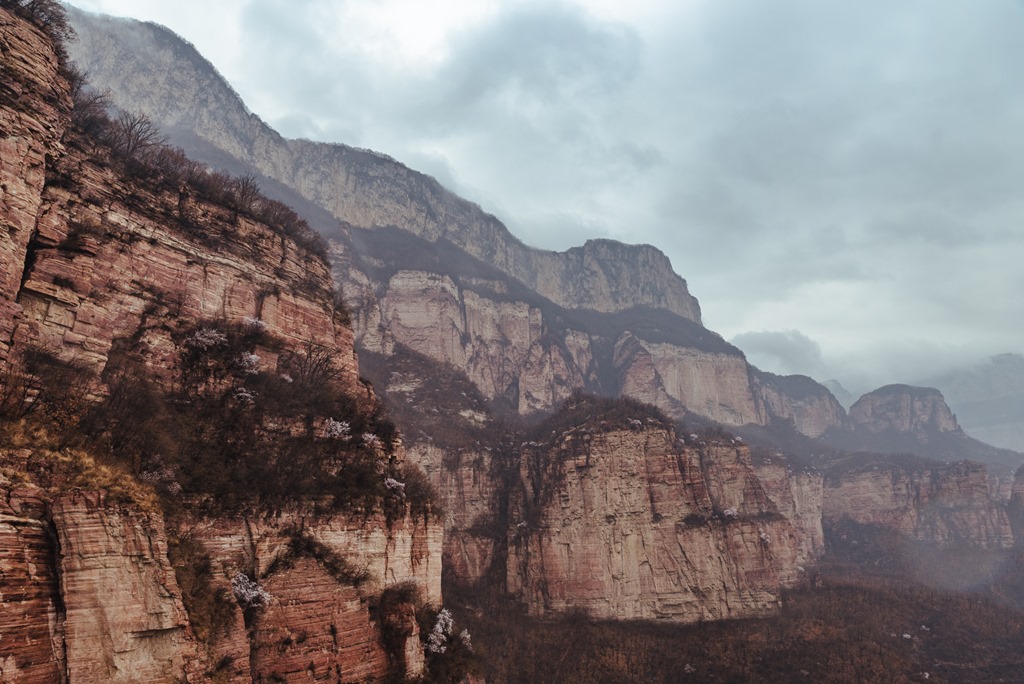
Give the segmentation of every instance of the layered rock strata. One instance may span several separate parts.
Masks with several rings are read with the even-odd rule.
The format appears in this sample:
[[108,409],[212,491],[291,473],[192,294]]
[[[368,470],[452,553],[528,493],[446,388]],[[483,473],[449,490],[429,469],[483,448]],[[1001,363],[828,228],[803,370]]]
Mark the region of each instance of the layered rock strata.
[[7,354],[20,309],[13,303],[21,284],[27,252],[42,202],[41,192],[45,181],[47,158],[59,154],[62,148],[60,139],[67,125],[71,103],[49,37],[0,6],[0,52],[3,56],[3,76],[0,80],[0,212],[0,362]]
[[71,15],[78,37],[70,52],[98,87],[110,90],[115,101],[146,112],[195,158],[221,163],[225,157],[291,189],[303,199],[329,211],[336,219],[367,228],[396,226],[432,241],[445,238],[475,257],[492,264],[561,306],[611,312],[642,306],[660,307],[695,321],[700,319],[699,306],[662,252],[650,246],[629,246],[606,240],[594,240],[560,254],[533,249],[516,240],[495,217],[444,189],[436,180],[415,171],[385,155],[344,145],[285,139],[252,114],[214,68],[189,45],[163,27],[135,22],[116,21],[72,10]]
[[[174,140],[197,158],[258,174],[268,190],[293,203],[315,223],[337,236],[336,273],[355,312],[359,339],[364,348],[388,354],[396,342],[464,369],[487,397],[501,401],[524,414],[553,408],[576,388],[634,396],[678,415],[682,407],[730,425],[790,418],[812,432],[822,431],[831,411],[778,397],[777,389],[763,394],[740,352],[701,327],[699,306],[663,254],[651,246],[631,246],[599,239],[559,254],[532,249],[520,244],[497,219],[445,190],[435,181],[381,154],[342,146],[284,139],[249,112],[207,61],[165,28],[72,12],[79,38],[71,52],[98,87],[110,90],[115,101],[128,109],[146,111]],[[433,268],[423,268],[424,252],[444,255]],[[173,86],[161,76],[174,74]],[[394,231],[409,237],[396,241]]]
[[[424,660],[408,604],[385,616],[375,613],[379,595],[389,587],[411,583],[425,602],[439,604],[441,525],[431,517],[283,513],[273,518],[198,520],[183,512],[167,530],[152,492],[141,498],[124,493],[150,491],[128,475],[98,466],[81,453],[74,467],[66,465],[73,454],[27,450],[0,452],[0,679],[5,682],[192,681],[376,681],[392,675],[400,664],[407,676],[418,676]],[[29,350],[42,349],[93,374],[93,393],[103,394],[103,376],[125,352],[137,358],[154,378],[170,379],[178,353],[175,334],[214,319],[235,323],[257,318],[276,342],[257,351],[260,369],[274,371],[279,355],[311,345],[326,351],[343,389],[368,411],[373,393],[359,380],[352,333],[336,311],[329,265],[280,230],[198,197],[190,188],[142,181],[83,138],[66,132],[69,98],[48,38],[19,17],[0,9],[0,49],[4,59],[0,100],[0,372]],[[230,610],[221,632],[199,638],[177,576],[183,569],[201,576],[206,557],[216,603]],[[264,584],[271,598],[263,609],[254,611],[234,585],[242,575]],[[287,548],[285,529],[302,528],[316,552],[273,564]],[[187,537],[202,553],[187,566],[172,567],[167,548]],[[384,621],[405,638],[391,646],[399,654],[393,659],[380,638]],[[82,468],[101,475],[102,485],[82,485]]]
[[853,469],[830,473],[826,483],[823,513],[826,523],[848,519],[861,524],[868,524],[896,530],[910,538],[944,546],[965,545],[996,549],[1013,547],[1014,535],[1006,504],[991,493],[986,467],[979,463],[960,462],[949,465],[915,463],[902,466],[891,462],[877,461],[872,464],[859,464]]
[[[731,444],[679,444],[670,428],[641,426],[604,432],[594,426],[564,432],[553,445],[526,444],[522,449],[520,479],[510,510],[508,585],[535,614],[579,609],[594,617],[692,621],[763,614],[779,607],[782,589],[798,580],[801,566],[812,561],[821,543],[820,519],[811,514],[789,519],[769,496],[750,464],[748,448]],[[820,489],[811,501],[785,490],[783,508],[820,507]]]
[[939,390],[903,385],[888,385],[864,395],[850,407],[849,418],[855,426],[877,433],[887,431],[907,433],[922,433],[926,431],[947,432],[961,432],[960,427]]

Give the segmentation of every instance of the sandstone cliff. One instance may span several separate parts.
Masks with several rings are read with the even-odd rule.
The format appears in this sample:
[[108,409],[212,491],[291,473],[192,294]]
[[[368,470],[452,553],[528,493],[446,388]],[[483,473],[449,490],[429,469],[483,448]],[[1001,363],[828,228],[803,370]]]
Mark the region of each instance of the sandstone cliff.
[[[280,681],[365,681],[385,678],[394,666],[381,638],[382,620],[403,620],[407,625],[402,649],[419,658],[400,664],[407,675],[417,676],[424,666],[416,621],[374,612],[386,588],[411,582],[428,602],[440,604],[440,526],[410,517],[388,523],[380,516],[361,519],[300,515],[235,519],[177,519],[169,537],[152,496],[136,485],[96,491],[68,489],[67,457],[28,449],[0,454],[5,472],[17,472],[20,482],[0,477],[0,661],[3,682],[104,682],[249,681],[278,677]],[[197,558],[221,615],[215,626],[195,611],[209,609],[183,597],[178,578],[195,581]],[[243,616],[245,605],[234,601],[232,582],[241,572],[255,575],[271,598],[264,610]],[[294,540],[299,529],[315,552],[296,554]],[[192,558],[181,556],[182,538],[194,545]],[[174,567],[168,559],[168,539],[179,549]],[[125,487],[140,500],[125,501]],[[339,557],[351,574],[339,574]]]
[[773,501],[752,467],[747,447],[726,443],[680,443],[670,428],[638,420],[626,429],[604,428],[596,421],[558,435],[552,444],[529,443],[522,445],[520,477],[510,509],[508,585],[534,613],[580,609],[595,617],[692,621],[754,615],[772,611],[780,605],[782,589],[800,579],[801,566],[813,562],[822,547],[820,476],[794,488],[785,476],[774,481]]
[[[177,495],[193,472],[165,467],[186,433],[153,432],[140,452],[150,465],[118,455],[123,446],[104,432],[129,419],[121,412],[89,442],[78,432],[95,407],[117,400],[114,380],[130,370],[136,384],[128,402],[116,405],[142,414],[134,438],[173,406],[197,412],[186,423],[200,431],[202,398],[236,412],[255,404],[256,396],[216,370],[218,360],[187,351],[226,345],[230,330],[258,331],[256,347],[226,359],[240,377],[300,382],[286,373],[314,372],[295,363],[317,363],[318,377],[329,378],[336,402],[368,426],[381,425],[372,391],[360,380],[351,331],[335,303],[329,265],[281,225],[264,223],[132,159],[120,160],[90,138],[68,128],[70,99],[50,38],[20,17],[0,7],[0,50],[4,59],[0,96],[0,398],[3,411],[0,482],[0,680],[5,682],[184,681],[368,681],[398,674],[417,676],[425,663],[409,597],[379,605],[390,590],[439,606],[441,527],[426,506],[400,491],[385,501],[376,491],[403,457],[399,440],[367,432],[360,446],[345,446],[349,434],[337,432],[337,450],[371,459],[361,476],[372,477],[359,512],[305,499],[216,515],[217,501]],[[261,424],[263,443],[324,439],[323,415]],[[200,373],[194,393],[185,393],[188,354]],[[103,445],[105,465],[69,444]],[[266,594],[249,592],[240,578],[261,584]],[[330,473],[350,466],[335,454]],[[82,379],[81,384],[59,385],[62,376]],[[160,404],[157,392],[179,393]],[[195,445],[219,438],[199,435]]]
[[827,473],[823,514],[827,525],[846,519],[859,523],[893,529],[913,539],[945,546],[962,545],[996,549],[1014,547],[1014,534],[1006,502],[992,495],[985,465],[968,462],[939,465],[910,457],[899,460],[875,458],[861,455],[847,457],[843,463],[833,466]]
[[855,425],[876,433],[892,430],[900,432],[922,434],[927,431],[944,432],[959,432],[960,428],[940,392],[932,388],[918,388],[905,385],[887,385],[863,396],[850,407],[850,419]]
[[232,163],[290,187],[304,199],[328,210],[337,219],[366,228],[396,226],[432,241],[443,238],[519,280],[561,306],[618,312],[638,305],[662,308],[699,322],[699,307],[662,253],[650,246],[629,246],[601,239],[560,254],[533,249],[518,242],[496,218],[445,190],[440,184],[384,155],[346,146],[284,139],[247,110],[232,89],[190,45],[160,26],[108,19],[73,10],[71,15],[79,39],[71,47],[72,55],[98,87],[110,89],[116,101],[150,113],[191,156],[212,163],[230,159]]
[[46,172],[46,159],[61,152],[60,139],[66,127],[71,104],[66,83],[60,74],[59,66],[48,37],[37,28],[15,17],[6,10],[0,10],[0,52],[4,58],[3,77],[0,81],[0,173],[4,183],[0,188],[0,361],[7,355],[19,311],[14,301],[21,282],[27,249],[39,215]]
[[889,385],[867,393],[851,406],[847,429],[831,429],[822,434],[826,441],[841,448],[868,450],[886,453],[910,453],[946,462],[968,459],[998,465],[1018,465],[1022,459],[1021,454],[982,443],[964,433],[941,393],[937,389],[898,385]]

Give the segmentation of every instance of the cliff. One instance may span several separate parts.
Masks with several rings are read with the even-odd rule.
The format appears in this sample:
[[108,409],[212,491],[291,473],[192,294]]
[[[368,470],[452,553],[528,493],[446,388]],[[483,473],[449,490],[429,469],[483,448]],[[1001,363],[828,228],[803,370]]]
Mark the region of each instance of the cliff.
[[921,388],[904,385],[888,385],[864,395],[850,407],[850,420],[857,426],[876,433],[890,430],[905,433],[923,434],[927,432],[960,432],[960,427],[940,392],[932,388]]
[[[66,456],[26,449],[0,453],[4,472],[17,471],[20,482],[0,476],[0,631],[0,674],[5,682],[249,681],[277,677],[282,681],[368,681],[388,677],[396,663],[381,639],[382,620],[410,619],[376,612],[386,588],[411,582],[431,604],[440,604],[440,526],[410,517],[388,523],[381,516],[362,519],[300,515],[230,519],[176,518],[169,534],[151,492],[125,478],[94,491],[80,489],[83,478],[112,477],[82,454]],[[255,575],[270,598],[264,610],[247,610],[232,582],[245,572]],[[400,664],[411,677],[423,667],[417,624],[410,621],[400,650],[412,645],[420,660]],[[297,529],[308,542],[304,553],[295,553]]]
[[994,550],[1014,547],[1014,533],[1006,500],[991,488],[984,464],[965,462],[942,465],[909,457],[902,459],[886,459],[854,455],[827,470],[823,513],[826,525],[846,520],[896,530],[911,539],[944,546],[972,546]]
[[304,199],[323,208],[339,220],[365,228],[396,226],[432,241],[446,239],[564,307],[616,312],[638,306],[660,307],[699,322],[699,307],[662,253],[650,246],[629,246],[601,239],[559,254],[532,249],[517,241],[496,218],[444,189],[438,182],[380,154],[347,146],[284,139],[250,112],[222,78],[190,45],[160,26],[99,17],[72,9],[71,16],[78,38],[69,50],[97,87],[110,89],[116,101],[147,112],[194,158],[256,170],[261,176],[291,188]]
[[0,51],[5,56],[0,91],[0,455],[0,676],[3,682],[184,681],[364,681],[420,674],[424,665],[414,607],[440,604],[441,524],[430,511],[429,496],[408,479],[389,494],[387,477],[415,477],[369,386],[360,381],[352,331],[336,302],[329,266],[293,228],[259,219],[189,178],[190,163],[171,153],[157,159],[117,156],[104,144],[69,126],[71,98],[50,37],[22,17],[0,7]]
[[0,86],[0,176],[4,179],[0,191],[0,323],[0,362],[8,354],[19,311],[15,303],[15,296],[20,287],[28,247],[40,210],[47,158],[58,155],[62,149],[60,139],[67,125],[71,104],[66,82],[61,75],[58,62],[48,37],[37,28],[19,19],[6,10],[0,10],[0,51],[4,56],[4,70]]
[[534,613],[579,609],[597,618],[665,619],[686,622],[763,614],[779,608],[782,590],[799,579],[802,565],[812,563],[823,546],[820,523],[821,480],[812,478],[794,488],[786,477],[774,479],[772,499],[751,464],[747,447],[726,443],[680,443],[671,428],[638,420],[627,429],[604,428],[596,421],[557,435],[552,444],[529,443],[522,445],[520,475],[510,508],[508,585]]
[[850,450],[867,450],[885,453],[910,453],[945,462],[968,459],[996,465],[1020,465],[1022,454],[991,446],[970,437],[963,431],[941,393],[937,389],[900,385],[889,385],[865,394],[850,407],[848,429],[829,429],[821,435],[831,445]]

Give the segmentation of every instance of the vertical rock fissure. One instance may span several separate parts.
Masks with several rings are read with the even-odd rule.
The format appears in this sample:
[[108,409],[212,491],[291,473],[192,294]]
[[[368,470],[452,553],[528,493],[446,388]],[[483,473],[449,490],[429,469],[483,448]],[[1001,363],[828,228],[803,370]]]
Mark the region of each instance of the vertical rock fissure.
[[55,618],[51,626],[50,638],[52,651],[58,663],[58,668],[62,675],[62,684],[69,682],[70,677],[65,636],[66,616],[66,606],[65,595],[66,589],[62,567],[63,554],[58,531],[54,522],[51,509],[47,506],[45,516],[47,543],[49,556],[48,561],[53,574],[55,589],[53,596]]

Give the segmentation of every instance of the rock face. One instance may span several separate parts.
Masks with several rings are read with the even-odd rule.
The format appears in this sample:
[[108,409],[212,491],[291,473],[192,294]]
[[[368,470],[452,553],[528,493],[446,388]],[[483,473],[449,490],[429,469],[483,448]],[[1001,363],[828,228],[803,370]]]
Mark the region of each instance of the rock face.
[[187,663],[195,662],[199,653],[188,632],[188,619],[167,553],[166,536],[160,516],[145,514],[105,502],[99,493],[74,493],[57,499],[50,507],[58,535],[59,573],[65,613],[63,634],[68,680],[122,682],[179,680],[185,677]]
[[845,430],[850,428],[850,422],[843,407],[832,392],[810,378],[805,376],[781,376],[753,369],[754,383],[767,414],[783,420],[791,420],[797,431],[810,437],[820,437],[830,430]]
[[[780,602],[781,590],[798,579],[801,565],[812,561],[821,547],[820,480],[795,493],[783,482],[773,482],[784,503],[772,500],[751,466],[748,448],[731,444],[680,445],[671,429],[645,426],[602,432],[594,425],[564,432],[553,446],[531,444],[523,445],[520,478],[510,509],[508,585],[534,613],[580,609],[595,617],[690,621],[757,615],[776,609]],[[782,511],[792,512],[798,506],[803,514],[791,520]]]
[[53,530],[46,516],[46,493],[31,484],[13,482],[0,473],[0,627],[0,631],[5,637],[0,643],[0,681],[39,684],[64,681],[67,663],[60,631],[54,630],[63,618],[64,612],[53,545]]
[[490,448],[464,451],[445,450],[428,443],[420,443],[409,446],[408,457],[419,464],[442,495],[445,514],[444,527],[443,564],[447,572],[461,584],[470,585],[480,582],[492,568],[498,549],[497,536],[504,534],[504,529],[496,519],[496,512],[501,506],[502,483],[495,476],[494,454]]
[[[397,618],[385,614],[376,618],[370,614],[375,600],[386,588],[411,582],[422,598],[434,606],[441,604],[441,526],[432,520],[407,518],[389,523],[380,515],[359,519],[311,516],[286,513],[280,516],[237,519],[204,519],[192,521],[189,534],[211,557],[215,587],[230,592],[232,579],[241,571],[261,578],[262,587],[273,597],[266,609],[255,614],[249,625],[254,635],[247,639],[240,619],[214,647],[213,660],[230,661],[238,681],[249,681],[250,674],[272,680],[274,676],[290,681],[334,681],[357,682],[376,679],[389,672],[389,655],[381,640],[381,620]],[[418,629],[413,620],[399,649],[419,650]],[[295,554],[293,545],[298,533],[309,549],[307,555]],[[415,662],[408,664],[408,676],[419,675]],[[345,572],[340,575],[336,563],[341,563]]]
[[859,463],[851,470],[830,473],[826,481],[823,513],[826,523],[848,519],[858,523],[894,529],[911,538],[944,546],[965,545],[986,548],[1011,548],[1014,544],[1014,535],[1007,506],[991,493],[985,465],[963,462],[946,465],[911,462],[901,466],[891,462],[876,462],[872,464]]
[[831,428],[821,435],[824,440],[834,446],[849,450],[864,450],[882,453],[909,453],[946,462],[968,459],[1002,467],[1019,465],[1024,457],[1018,453],[985,444],[965,434],[940,392],[936,389],[891,384],[864,395],[851,408],[845,428]]
[[59,66],[48,37],[4,8],[0,8],[0,51],[4,56],[3,77],[0,81],[0,176],[3,180],[0,190],[0,362],[7,356],[19,311],[13,300],[20,287],[27,252],[42,202],[41,193],[45,179],[46,158],[61,151],[60,139],[67,124],[70,106],[66,83],[59,74]]
[[910,433],[922,433],[926,431],[945,432],[959,432],[960,428],[940,392],[932,388],[922,388],[903,385],[889,385],[864,395],[851,406],[849,417],[855,426],[877,433],[887,431]]
[[[411,582],[425,601],[440,605],[441,526],[430,519],[403,518],[389,523],[379,516],[359,519],[288,514],[273,518],[186,520],[187,530],[175,529],[200,544],[212,564],[212,587],[232,597],[232,579],[242,572],[253,574],[273,598],[244,625],[241,607],[230,600],[231,617],[210,648],[196,639],[168,553],[168,537],[161,514],[146,511],[135,503],[116,503],[98,492],[78,491],[63,494],[0,478],[0,660],[3,682],[205,682],[216,665],[219,682],[260,680],[354,682],[377,681],[392,673],[392,658],[381,639],[382,620],[396,623],[404,638],[396,649],[404,655],[404,674],[418,677],[423,664],[417,624],[409,611],[383,615],[372,612],[382,591],[392,586]],[[322,556],[290,554],[287,549],[298,525]],[[0,452],[0,463],[8,467],[53,457],[26,452]],[[341,558],[353,575],[339,578],[330,560]]]
[[[247,317],[262,319],[271,332],[297,347],[308,342],[331,349],[348,388],[357,391],[358,378],[351,331],[334,319],[331,277],[325,263],[268,227],[213,204],[184,199],[176,193],[147,190],[136,184],[127,184],[84,152],[74,147],[54,165],[63,180],[42,189],[44,207],[23,265],[24,276],[15,297],[23,319],[12,335],[14,347],[49,346],[97,372],[103,369],[113,347],[128,340],[139,340],[148,352],[141,357],[155,370],[168,367],[173,352],[172,328],[161,323],[168,320],[199,321],[218,319],[237,322]],[[262,356],[268,364],[277,357],[267,349]]]
[[[300,503],[273,518],[199,519],[189,514],[189,501],[171,523],[165,521],[151,491],[130,476],[97,466],[86,455],[28,449],[16,451],[0,448],[0,678],[3,682],[378,681],[399,671],[414,678],[424,660],[410,606],[400,603],[392,615],[375,612],[382,591],[409,583],[427,603],[440,604],[441,525],[430,517],[308,513]],[[44,349],[95,374],[94,392],[102,395],[104,373],[119,354],[133,353],[154,378],[168,379],[175,361],[175,333],[181,327],[217,318],[236,323],[247,317],[261,319],[276,341],[257,357],[271,371],[280,355],[313,344],[328,351],[333,373],[354,402],[372,403],[372,391],[360,381],[351,331],[336,311],[329,265],[280,230],[193,195],[185,185],[178,191],[143,182],[96,152],[88,139],[65,133],[70,98],[48,38],[19,17],[0,8],[0,50],[4,57],[0,96],[0,373],[30,349]],[[189,573],[202,574],[226,616],[218,634],[197,637],[198,615],[178,581]],[[248,610],[232,585],[241,572],[262,583],[272,596],[264,610]],[[82,485],[82,469],[102,474],[103,486]],[[381,639],[383,623],[402,638],[388,645]],[[197,557],[182,562],[184,539]]]

